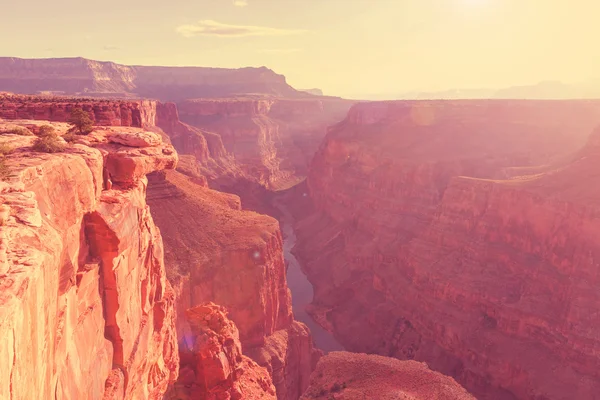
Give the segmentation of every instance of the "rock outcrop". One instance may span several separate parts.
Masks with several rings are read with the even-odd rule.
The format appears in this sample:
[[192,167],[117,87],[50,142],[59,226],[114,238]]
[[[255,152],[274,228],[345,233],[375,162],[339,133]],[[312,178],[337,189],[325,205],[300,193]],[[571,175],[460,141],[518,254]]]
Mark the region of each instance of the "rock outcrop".
[[188,339],[193,336],[189,323],[183,316],[187,309],[211,301],[225,307],[239,331],[243,352],[269,371],[280,400],[296,400],[308,385],[308,379],[320,354],[313,346],[311,335],[305,325],[293,320],[289,290],[287,286],[282,248],[282,238],[277,221],[270,217],[242,210],[238,196],[218,192],[199,185],[194,179],[174,171],[164,171],[150,176],[148,199],[153,215],[165,238],[166,262],[169,266],[169,278],[178,294],[178,319],[177,326],[180,348],[189,348],[194,345]]
[[[146,174],[156,170],[174,168],[178,157],[171,145],[154,142],[151,146],[140,148],[115,143],[111,138],[134,134],[141,129],[113,127],[95,132],[68,146],[64,152],[51,154],[34,152],[30,149],[36,137],[2,134],[0,142],[14,149],[3,161],[8,170],[6,181],[0,183],[0,198],[3,205],[3,216],[0,233],[0,399],[161,399],[168,385],[177,378],[179,360],[176,341],[174,292],[166,278],[161,234],[154,224],[145,200]],[[66,131],[65,124],[45,123],[54,125],[61,135]],[[42,121],[10,121],[17,124],[36,124]]]
[[88,112],[95,125],[108,126],[150,127],[155,125],[156,113],[156,102],[147,100],[110,100],[83,98],[47,96],[29,96],[6,94],[0,95],[0,118],[8,119],[41,120],[60,122],[68,121],[71,109],[78,107]]
[[266,369],[257,365],[254,361],[243,355],[238,332],[234,323],[227,318],[227,313],[225,309],[212,303],[205,303],[186,310],[186,318],[191,328],[190,337],[186,338],[186,342],[192,343],[189,348],[181,350],[181,369],[179,381],[170,389],[165,398],[178,400],[187,399],[224,400],[233,399],[241,400],[268,399],[276,400],[275,390],[271,378]]
[[311,384],[300,400],[322,399],[336,399],[343,400],[364,399],[397,400],[401,399],[412,400],[430,400],[434,399],[455,400],[475,400],[475,398],[451,378],[430,370],[426,364],[413,361],[401,361],[396,359],[375,355],[359,354],[344,352],[333,352],[321,358],[314,373],[311,377]]
[[310,96],[302,92],[297,91],[287,84],[284,76],[280,75],[265,67],[232,69],[218,68],[188,67],[128,66],[79,58],[29,59],[6,57],[0,57],[0,91],[28,94],[43,92],[51,92],[57,94],[106,96],[154,98],[163,101],[180,101],[187,98],[233,96],[242,93],[249,93],[287,97]]
[[[597,219],[599,194],[593,182],[600,159],[594,147],[598,136],[593,136],[583,151],[565,155],[584,142],[600,119],[600,101],[442,101],[438,102],[390,102],[355,105],[347,119],[330,130],[311,167],[306,187],[314,207],[297,225],[297,245],[294,251],[316,290],[312,313],[349,350],[424,361],[432,368],[454,378],[480,399],[594,399],[599,390],[597,313],[600,299],[592,287],[597,284]],[[515,177],[515,167],[549,164],[559,161],[561,168],[532,168],[537,175]]]

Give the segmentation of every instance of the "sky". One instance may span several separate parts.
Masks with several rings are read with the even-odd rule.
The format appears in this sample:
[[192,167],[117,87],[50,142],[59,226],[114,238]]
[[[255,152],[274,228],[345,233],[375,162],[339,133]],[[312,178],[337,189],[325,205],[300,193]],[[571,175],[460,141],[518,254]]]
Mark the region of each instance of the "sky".
[[223,67],[266,66],[287,77],[288,83],[299,89],[320,88],[327,94],[350,97],[368,94],[456,89],[497,88],[555,80],[570,83],[600,79],[600,45],[599,0],[192,0],[113,0],[93,1],[71,0],[0,0],[0,56],[39,58],[77,56],[132,65],[158,65]]

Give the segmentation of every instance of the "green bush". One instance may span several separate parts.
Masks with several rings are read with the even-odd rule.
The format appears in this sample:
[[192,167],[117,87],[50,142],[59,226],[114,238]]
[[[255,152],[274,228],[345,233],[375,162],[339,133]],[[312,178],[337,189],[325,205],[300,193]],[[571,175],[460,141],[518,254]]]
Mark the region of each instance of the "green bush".
[[5,143],[0,143],[0,156],[4,156],[10,154],[14,151],[14,148],[11,146]]
[[49,125],[42,125],[44,126],[40,126],[38,132],[38,136],[43,137],[55,135],[55,128]]
[[65,134],[61,137],[67,142],[70,143],[76,140],[77,139],[77,135],[71,132]]
[[72,130],[78,131],[79,134],[90,134],[93,130],[93,120],[90,118],[89,113],[80,108],[73,108],[68,122],[73,126]]
[[10,171],[3,158],[0,158],[0,180],[4,181],[9,175],[10,173]]
[[24,127],[17,126],[17,127],[12,128],[2,133],[8,134],[12,134],[24,136],[33,136],[33,133],[28,129]]
[[37,138],[31,149],[37,152],[53,153],[57,153],[65,151],[66,147],[65,143],[59,140],[58,136],[54,135],[47,136]]

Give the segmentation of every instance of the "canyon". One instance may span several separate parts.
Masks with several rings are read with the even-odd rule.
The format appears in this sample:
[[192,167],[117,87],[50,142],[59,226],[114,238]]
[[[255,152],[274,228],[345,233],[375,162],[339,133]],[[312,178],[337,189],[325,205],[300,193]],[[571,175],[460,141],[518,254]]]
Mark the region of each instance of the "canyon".
[[600,391],[597,319],[599,297],[593,289],[598,279],[597,207],[599,194],[593,182],[597,172],[600,101],[489,101],[378,102],[353,106],[346,119],[330,129],[312,164],[305,187],[309,199],[297,200],[295,254],[316,290],[310,313],[349,350],[427,362],[432,369],[453,377],[479,399],[594,399]]
[[[0,184],[0,338],[0,398],[181,399],[355,399],[360,398],[545,400],[594,399],[600,392],[598,318],[598,192],[595,182],[600,154],[600,101],[576,100],[552,101],[498,100],[357,102],[296,91],[280,76],[264,68],[233,69],[130,67],[81,59],[44,60],[0,59],[0,89],[26,94],[0,93],[0,144],[14,149],[0,158],[11,173]],[[46,154],[31,150],[42,125],[50,124],[68,142],[65,152]],[[76,106],[87,111],[96,124],[91,135],[69,137],[67,119]],[[84,93],[85,97],[28,94],[36,92]],[[15,126],[28,128],[28,136],[16,135]]]

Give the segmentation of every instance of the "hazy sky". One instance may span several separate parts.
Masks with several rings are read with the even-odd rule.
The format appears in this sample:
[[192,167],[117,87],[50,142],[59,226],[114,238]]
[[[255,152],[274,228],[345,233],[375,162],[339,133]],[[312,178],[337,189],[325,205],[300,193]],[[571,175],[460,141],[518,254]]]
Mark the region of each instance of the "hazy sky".
[[170,0],[110,0],[94,1],[72,0],[0,0],[0,55],[22,57],[55,57],[76,56],[140,65],[187,65],[223,67],[266,66],[287,76],[289,83],[298,88],[321,87],[327,94],[347,96],[364,94],[457,88],[502,87],[551,80],[574,82],[600,78],[600,0]]

